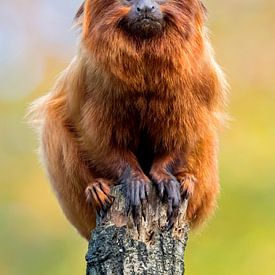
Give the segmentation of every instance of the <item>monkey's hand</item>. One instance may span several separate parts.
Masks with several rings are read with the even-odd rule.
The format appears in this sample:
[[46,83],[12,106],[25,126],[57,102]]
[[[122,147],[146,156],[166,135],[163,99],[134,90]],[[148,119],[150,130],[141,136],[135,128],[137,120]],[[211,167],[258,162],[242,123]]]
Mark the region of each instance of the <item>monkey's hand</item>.
[[157,188],[160,197],[162,201],[167,201],[168,205],[167,214],[167,223],[168,221],[167,228],[168,230],[172,228],[174,224],[176,217],[178,216],[180,203],[181,201],[180,187],[180,183],[178,181],[173,175],[168,172],[161,169],[153,169],[150,174],[153,182],[154,182]]
[[122,176],[121,177],[120,182],[125,185],[126,190],[128,214],[131,212],[135,224],[138,228],[140,224],[141,215],[146,220],[145,210],[149,192],[149,187],[148,185],[150,181],[143,173],[134,171],[130,168],[126,168]]
[[112,204],[114,199],[115,198],[110,195],[110,188],[109,183],[107,180],[101,179],[96,179],[95,181],[89,184],[85,191],[87,202],[91,204],[96,210],[98,214],[102,217],[106,214],[109,208]]

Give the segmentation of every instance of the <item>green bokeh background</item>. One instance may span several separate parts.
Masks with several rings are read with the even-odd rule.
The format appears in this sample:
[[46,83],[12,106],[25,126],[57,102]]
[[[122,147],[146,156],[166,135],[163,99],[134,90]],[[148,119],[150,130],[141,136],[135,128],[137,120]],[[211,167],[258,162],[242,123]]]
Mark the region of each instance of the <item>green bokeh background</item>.
[[[209,17],[208,24],[211,30],[211,39],[216,51],[217,59],[224,69],[231,87],[229,110],[232,118],[228,128],[221,133],[220,172],[222,189],[217,212],[205,228],[191,234],[186,255],[187,275],[199,275],[203,274],[216,275],[275,275],[275,51],[275,0],[236,0],[220,1],[208,0]],[[44,63],[42,76],[28,93],[18,96],[17,92],[25,81],[23,74],[11,71],[10,74],[18,74],[11,80],[0,77],[0,81],[6,83],[5,87],[11,87],[11,94],[16,91],[16,97],[6,97],[7,91],[0,85],[0,186],[0,274],[24,275],[47,274],[59,275],[68,274],[85,274],[85,256],[87,244],[74,230],[65,219],[48,184],[44,173],[37,159],[35,151],[37,144],[34,133],[25,125],[23,119],[28,103],[49,89],[54,81],[55,75],[65,67],[72,55],[73,41],[68,48],[68,55],[62,58],[57,54],[52,54],[53,50],[51,42],[44,47],[35,49],[34,56],[44,55]],[[19,13],[26,14],[30,6],[35,10],[34,0],[17,6]],[[31,59],[23,70],[34,70]],[[66,22],[73,16],[72,9],[66,15]],[[42,13],[39,20],[47,22],[48,18]],[[10,68],[1,66],[1,72]],[[76,7],[80,1],[74,1]],[[68,33],[70,25],[66,26]],[[57,19],[62,21],[64,16]]]

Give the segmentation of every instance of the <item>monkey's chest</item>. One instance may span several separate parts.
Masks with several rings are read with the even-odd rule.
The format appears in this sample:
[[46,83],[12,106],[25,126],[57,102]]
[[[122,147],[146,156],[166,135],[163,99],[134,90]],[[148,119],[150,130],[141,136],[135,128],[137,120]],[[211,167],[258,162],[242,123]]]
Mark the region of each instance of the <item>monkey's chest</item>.
[[113,121],[112,140],[117,144],[128,147],[133,151],[138,151],[142,154],[145,152],[156,152],[170,151],[183,148],[186,144],[191,143],[198,138],[198,135],[202,132],[204,123],[202,123],[203,117],[196,109],[189,108],[188,104],[186,104],[178,97],[169,96],[165,97],[147,93],[146,96],[142,95],[124,99],[120,103],[120,108],[112,107],[117,111]]
[[177,100],[172,98],[164,98],[153,96],[150,98],[140,97],[133,101],[131,111],[132,113],[127,116],[130,120],[134,119],[134,122],[125,121],[125,125],[136,125],[130,129],[131,135],[138,143],[139,148],[143,149],[146,151],[166,151],[173,150],[176,148],[181,148],[186,141],[186,137],[192,136],[195,138],[197,131],[196,132],[197,124],[197,117],[194,117],[191,111],[185,111],[184,107],[181,102],[177,102]]

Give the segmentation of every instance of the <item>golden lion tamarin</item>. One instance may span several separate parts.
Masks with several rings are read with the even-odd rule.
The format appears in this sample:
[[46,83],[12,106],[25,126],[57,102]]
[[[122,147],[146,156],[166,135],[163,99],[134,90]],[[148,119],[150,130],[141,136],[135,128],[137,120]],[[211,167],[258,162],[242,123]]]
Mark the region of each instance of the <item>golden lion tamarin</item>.
[[212,212],[219,189],[217,171],[217,130],[222,121],[226,89],[226,83],[220,69],[214,60],[205,25],[206,11],[200,0],[86,0],[77,13],[77,19],[82,29],[82,37],[79,52],[68,68],[61,75],[52,91],[47,95],[34,102],[30,110],[30,115],[38,130],[41,146],[41,153],[51,182],[65,215],[83,236],[88,239],[91,231],[95,226],[96,212],[105,211],[112,201],[109,188],[116,182],[124,182],[134,218],[137,218],[139,207],[147,197],[147,185],[151,180],[155,185],[161,198],[168,201],[168,224],[172,225],[182,198],[189,197],[187,217],[192,226],[199,224]]

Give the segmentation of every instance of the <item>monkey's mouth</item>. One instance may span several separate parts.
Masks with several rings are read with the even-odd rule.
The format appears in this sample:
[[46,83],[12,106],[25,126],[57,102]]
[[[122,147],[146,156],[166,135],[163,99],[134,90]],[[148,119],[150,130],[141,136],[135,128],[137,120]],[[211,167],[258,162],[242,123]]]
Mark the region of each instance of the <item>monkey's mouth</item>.
[[122,25],[127,32],[136,37],[145,38],[150,38],[150,37],[158,35],[162,33],[164,26],[164,21],[161,19],[157,19],[153,17],[147,16],[142,16],[144,17],[140,17],[133,19],[135,20],[127,20],[123,22],[122,21]]

